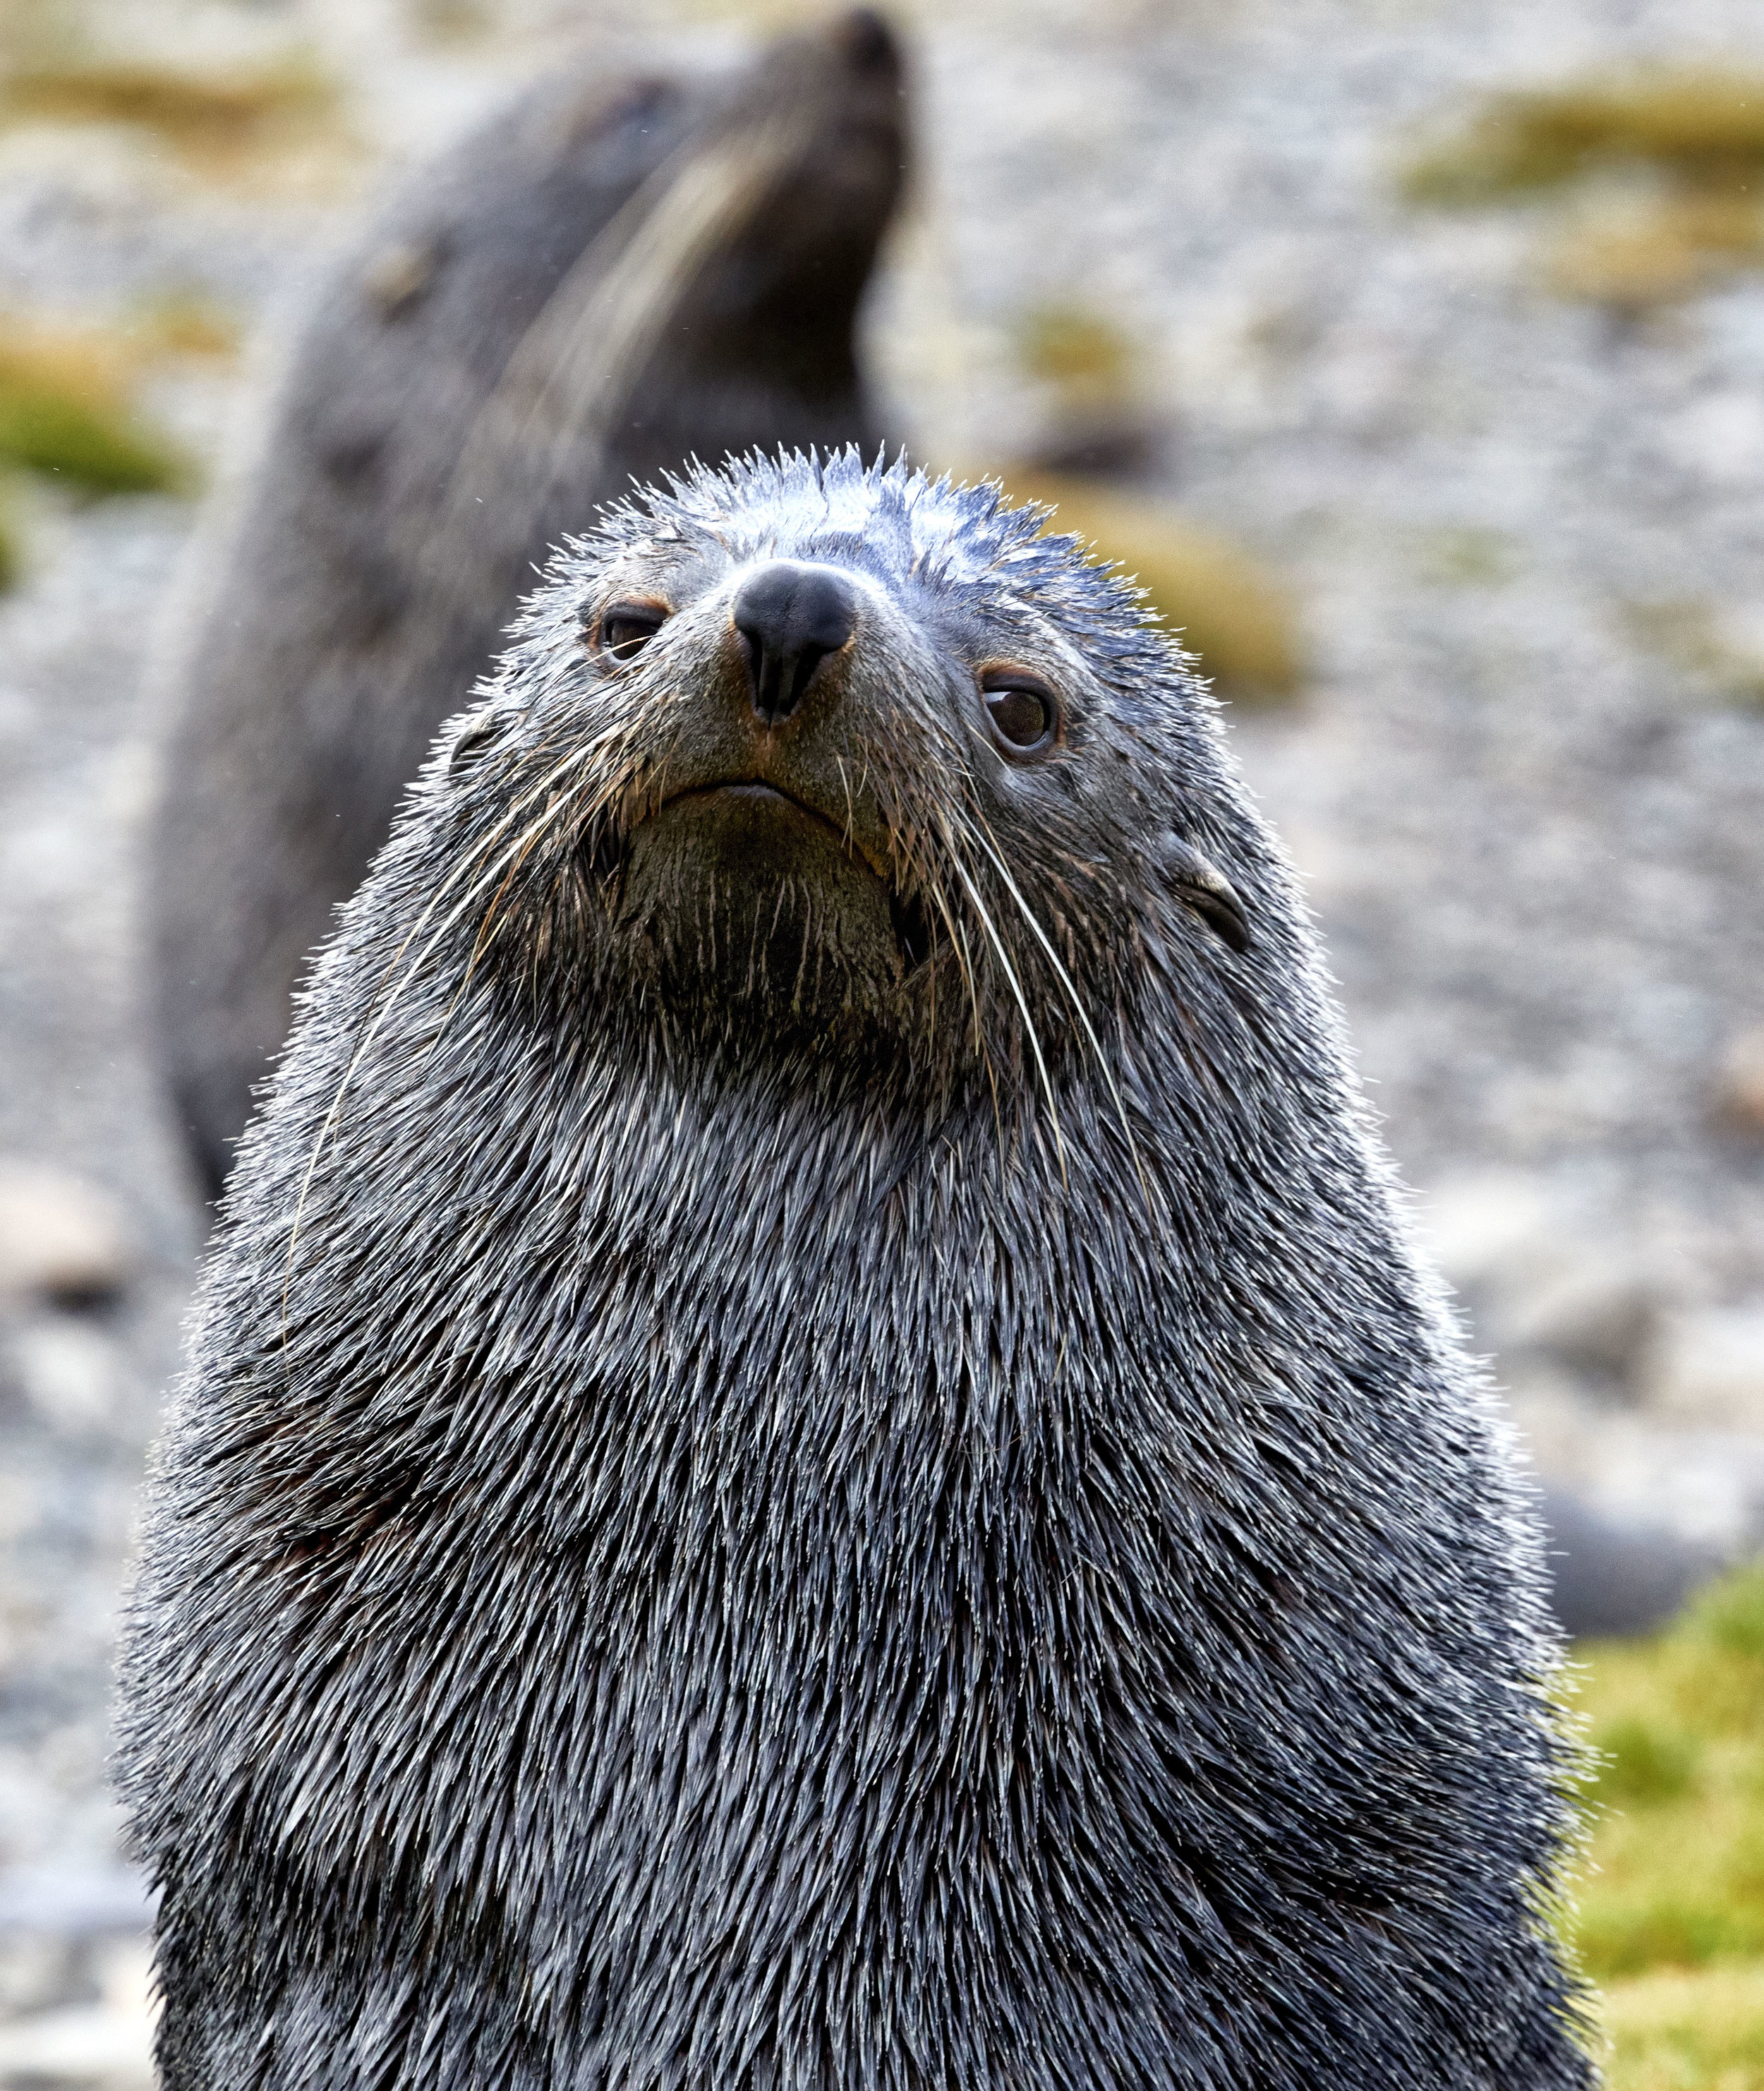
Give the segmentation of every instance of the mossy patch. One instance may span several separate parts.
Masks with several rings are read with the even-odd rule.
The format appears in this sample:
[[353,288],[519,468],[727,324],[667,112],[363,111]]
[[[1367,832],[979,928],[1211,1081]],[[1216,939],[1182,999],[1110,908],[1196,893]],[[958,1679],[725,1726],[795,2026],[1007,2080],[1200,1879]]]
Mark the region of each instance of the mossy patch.
[[1602,1991],[1598,2012],[1607,2040],[1607,2091],[1764,2091],[1764,1563],[1733,1573],[1700,1595],[1668,1632],[1645,1641],[1585,1644],[1576,1650],[1579,1680],[1574,1702],[1585,1723],[1595,1768],[1586,1792],[1594,1815],[1590,1844],[1566,1925],[1572,1946]]
[[234,358],[240,346],[240,327],[233,315],[196,292],[174,292],[144,302],[131,315],[127,332],[144,356],[152,359],[168,358],[223,361]]
[[1417,157],[1404,172],[1404,190],[1415,201],[1477,205],[1518,192],[1562,185],[1603,168],[1641,165],[1658,169],[1697,188],[1740,195],[1764,168],[1764,74],[1702,68],[1666,69],[1596,77],[1553,88],[1500,92],[1488,98],[1453,134]]
[[1596,1822],[1572,1923],[1573,1938],[1589,1974],[1609,1981],[1663,1967],[1691,1968],[1764,1959],[1764,1567],[1732,1576],[1703,1593],[1667,1634],[1645,1643],[1591,1645],[1578,1704],[1603,1767],[1591,1791]]
[[433,41],[443,45],[472,41],[488,35],[494,26],[492,15],[481,0],[416,0],[415,21],[421,32]]
[[1665,67],[1533,90],[1514,90],[1490,97],[1453,132],[1410,162],[1402,183],[1412,201],[1481,206],[1572,185],[1578,205],[1546,239],[1541,279],[1558,294],[1637,313],[1698,293],[1736,270],[1764,266],[1764,73]]
[[172,147],[183,160],[208,171],[225,171],[274,149],[305,141],[335,119],[336,86],[313,63],[291,58],[239,71],[207,73],[146,58],[106,58],[94,55],[67,58],[58,63],[19,67],[0,88],[0,109],[11,117],[123,125],[148,130]]
[[78,490],[103,494],[175,489],[184,484],[188,473],[170,446],[136,419],[128,403],[128,387],[132,369],[131,351],[119,340],[93,332],[50,330],[26,322],[0,319],[0,461],[23,467]]
[[0,593],[10,589],[18,579],[22,561],[22,543],[13,502],[3,481],[0,480]]
[[1095,481],[1048,472],[1009,474],[1006,488],[1011,498],[1046,502],[1055,509],[1048,528],[1086,540],[1098,557],[1121,565],[1148,593],[1152,607],[1182,634],[1183,645],[1200,657],[1202,671],[1214,679],[1223,694],[1251,702],[1279,702],[1295,695],[1303,677],[1302,654],[1295,606],[1288,591],[1244,549],[1157,502]]
[[1072,304],[1037,308],[1021,317],[1015,329],[1015,360],[1039,393],[1043,433],[1033,451],[1042,468],[1063,476],[1130,472],[1145,466],[1155,447],[1152,418],[1142,395],[1139,351],[1124,330],[1111,317]]
[[1415,566],[1417,577],[1430,585],[1451,588],[1499,587],[1516,579],[1522,564],[1513,540],[1503,531],[1473,525],[1443,525],[1421,532],[1415,545]]
[[1637,313],[1696,294],[1734,273],[1764,265],[1764,205],[1743,196],[1692,193],[1621,200],[1578,215],[1546,252],[1542,274],[1547,287],[1561,295]]
[[1604,1999],[1603,2020],[1611,2051],[1607,2070],[1607,2091],[1764,2091],[1764,1963],[1697,1971],[1663,1970],[1612,1987]]
[[1132,390],[1136,359],[1132,346],[1118,325],[1110,318],[1075,306],[1050,306],[1034,309],[1023,317],[1016,330],[1019,356],[1026,374],[1067,391],[1104,394],[1112,399],[1124,398]]
[[1764,653],[1736,642],[1723,632],[1721,617],[1713,605],[1690,597],[1627,603],[1621,612],[1628,634],[1640,646],[1684,674],[1708,696],[1725,703],[1749,707],[1764,705]]

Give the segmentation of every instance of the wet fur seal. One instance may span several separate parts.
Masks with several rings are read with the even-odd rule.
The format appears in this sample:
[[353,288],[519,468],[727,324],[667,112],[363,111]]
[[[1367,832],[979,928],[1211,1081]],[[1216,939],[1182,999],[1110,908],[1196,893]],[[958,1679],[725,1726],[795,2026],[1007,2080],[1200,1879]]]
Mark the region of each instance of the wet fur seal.
[[174,727],[149,869],[153,980],[164,1076],[206,1194],[217,1194],[258,1083],[286,1031],[292,984],[338,903],[355,888],[439,725],[492,662],[499,638],[558,538],[632,479],[753,447],[872,442],[877,435],[853,346],[856,311],[901,183],[906,145],[902,59],[881,19],[860,11],[732,69],[612,75],[597,57],[552,78],[414,182],[346,263],[295,354],[229,542],[201,554],[216,570],[166,678]]
[[482,700],[450,725],[326,954],[232,1182],[156,1470],[126,1640],[120,1776],[136,1852],[159,1886],[160,2063],[168,2091],[1555,2091],[1594,2081],[1543,1905],[1572,1825],[1545,1685],[1554,1661],[1533,1507],[1370,1136],[1296,884],[1229,760],[1210,699],[1129,589],[1029,510],[854,454],[750,460],[631,501],[554,559]]

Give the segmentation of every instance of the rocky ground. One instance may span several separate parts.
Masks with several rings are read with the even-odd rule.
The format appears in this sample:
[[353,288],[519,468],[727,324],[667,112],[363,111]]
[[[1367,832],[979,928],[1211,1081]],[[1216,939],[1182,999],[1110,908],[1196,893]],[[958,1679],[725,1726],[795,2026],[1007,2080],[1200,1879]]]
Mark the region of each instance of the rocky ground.
[[[1302,606],[1310,675],[1296,704],[1233,716],[1236,745],[1307,877],[1387,1132],[1546,1477],[1602,1526],[1731,1554],[1764,1537],[1764,275],[1641,315],[1553,298],[1537,282],[1548,204],[1448,215],[1405,206],[1395,176],[1417,129],[1486,85],[1552,78],[1623,56],[1764,58],[1749,3],[1567,0],[1491,10],[1469,1],[1194,0],[1183,6],[963,0],[908,11],[925,109],[919,197],[872,317],[875,350],[902,433],[938,462],[1003,462],[1034,450],[1052,408],[1014,351],[1024,314],[1056,306],[1108,313],[1136,347],[1138,397],[1157,437],[1147,483],[1287,576]],[[0,611],[0,2085],[145,2082],[139,1893],[119,1865],[104,1780],[106,1665],[135,1493],[201,1229],[144,1060],[136,971],[136,869],[162,722],[144,663],[195,511],[170,496],[84,504],[43,486],[26,497],[27,569]],[[129,18],[147,38],[297,37],[346,75],[355,146],[282,174],[195,174],[136,136],[38,123],[0,131],[0,309],[117,325],[146,297],[200,295],[273,343],[380,172],[431,147],[536,63],[566,25],[614,20],[612,8],[400,9],[394,0],[183,10],[169,0]],[[218,471],[261,381],[259,356],[161,369],[146,405]]]

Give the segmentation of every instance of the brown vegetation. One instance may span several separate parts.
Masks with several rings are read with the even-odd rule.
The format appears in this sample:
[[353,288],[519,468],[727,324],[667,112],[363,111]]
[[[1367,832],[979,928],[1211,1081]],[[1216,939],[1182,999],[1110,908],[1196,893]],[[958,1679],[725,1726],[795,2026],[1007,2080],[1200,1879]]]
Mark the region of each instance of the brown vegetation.
[[1546,89],[1512,90],[1490,97],[1460,128],[1410,163],[1403,185],[1412,200],[1433,204],[1484,205],[1577,183],[1604,188],[1553,239],[1542,268],[1543,280],[1558,293],[1636,313],[1694,294],[1736,269],[1764,266],[1764,75],[1702,67],[1607,76]]
[[1056,511],[1046,527],[1089,541],[1095,557],[1120,565],[1147,593],[1152,607],[1175,629],[1223,695],[1249,702],[1279,702],[1296,695],[1304,671],[1296,610],[1288,591],[1243,549],[1161,503],[1106,483],[1052,472],[1011,472],[1006,481],[1011,498],[1046,502]]
[[1611,166],[1650,165],[1700,189],[1738,193],[1764,170],[1764,75],[1694,68],[1596,78],[1548,89],[1510,90],[1491,96],[1464,127],[1411,163],[1404,185],[1412,199],[1434,203],[1479,203],[1515,192],[1555,186]]
[[1725,275],[1764,264],[1764,206],[1737,196],[1691,193],[1649,200],[1589,214],[1561,235],[1546,259],[1544,280],[1559,294],[1636,312],[1680,300],[1707,287]]
[[151,61],[93,58],[15,71],[5,84],[2,106],[11,115],[123,124],[151,130],[190,162],[217,171],[308,133],[334,111],[335,89],[316,69],[291,62],[232,75],[205,75]]

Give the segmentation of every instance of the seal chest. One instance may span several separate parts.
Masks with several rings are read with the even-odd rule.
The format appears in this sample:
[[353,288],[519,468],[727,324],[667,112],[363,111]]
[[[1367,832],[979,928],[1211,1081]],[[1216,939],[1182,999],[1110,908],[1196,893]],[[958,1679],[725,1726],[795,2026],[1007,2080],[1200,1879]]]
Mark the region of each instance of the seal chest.
[[1227,761],[1206,696],[1124,587],[996,497],[842,455],[753,462],[641,497],[555,558],[480,704],[449,728],[326,956],[231,1193],[154,1484],[127,1653],[123,1781],[137,1849],[159,1880],[165,2080],[182,2087],[1559,2087],[1589,2084],[1568,1980],[1538,1915],[1565,1834],[1534,1540],[1487,1401],[1410,1246],[1361,1117],[1293,885]]

